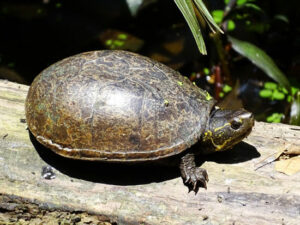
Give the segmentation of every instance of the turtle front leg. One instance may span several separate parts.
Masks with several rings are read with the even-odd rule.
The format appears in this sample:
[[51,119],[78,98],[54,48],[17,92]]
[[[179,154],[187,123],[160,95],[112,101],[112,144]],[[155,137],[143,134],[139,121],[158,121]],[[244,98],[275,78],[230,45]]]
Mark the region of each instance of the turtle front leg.
[[181,175],[183,179],[184,184],[189,187],[189,193],[192,189],[196,195],[197,191],[198,193],[199,187],[204,187],[206,190],[207,186],[206,184],[208,181],[208,175],[205,169],[196,166],[195,159],[195,155],[192,153],[187,153],[181,158],[180,167]]

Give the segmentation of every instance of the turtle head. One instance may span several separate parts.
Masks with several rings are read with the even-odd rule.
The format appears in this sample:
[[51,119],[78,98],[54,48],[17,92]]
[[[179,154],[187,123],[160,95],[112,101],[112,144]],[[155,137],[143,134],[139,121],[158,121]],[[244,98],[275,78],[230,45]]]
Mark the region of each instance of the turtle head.
[[215,106],[210,115],[209,121],[206,129],[203,135],[203,139],[202,140],[205,147],[204,149],[204,153],[212,153],[218,151],[222,151],[230,148],[241,141],[244,138],[249,135],[251,131],[254,124],[254,119],[253,114],[243,109],[235,110],[221,109]]

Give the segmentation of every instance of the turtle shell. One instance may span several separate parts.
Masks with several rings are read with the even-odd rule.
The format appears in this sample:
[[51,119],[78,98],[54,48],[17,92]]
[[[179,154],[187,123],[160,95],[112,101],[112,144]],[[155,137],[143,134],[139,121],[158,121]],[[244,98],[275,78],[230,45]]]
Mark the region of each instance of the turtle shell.
[[210,112],[215,102],[206,91],[200,89],[171,68],[145,57],[130,52],[105,50],[82,53],[62,60],[52,65],[40,73],[35,79],[30,87],[26,101],[26,116],[29,129],[39,142],[62,156],[78,159],[112,161],[140,161],[153,160],[177,154],[188,148],[199,140],[208,122]]

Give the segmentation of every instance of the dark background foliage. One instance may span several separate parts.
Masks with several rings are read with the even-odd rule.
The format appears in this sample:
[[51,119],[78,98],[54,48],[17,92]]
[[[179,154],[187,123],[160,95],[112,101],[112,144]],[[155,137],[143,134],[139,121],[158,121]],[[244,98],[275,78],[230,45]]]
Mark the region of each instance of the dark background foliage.
[[[256,118],[264,120],[274,112],[284,113],[285,117],[282,121],[288,122],[290,110],[290,102],[260,98],[259,93],[263,88],[265,82],[272,80],[248,60],[240,56],[232,50],[225,35],[221,36],[222,47],[225,51],[230,71],[230,77],[225,79],[216,72],[220,64],[220,60],[215,42],[210,38],[209,29],[204,27],[203,35],[207,46],[208,56],[203,56],[199,53],[193,37],[181,13],[172,0],[145,1],[135,16],[132,16],[130,9],[125,0],[91,0],[87,1],[57,0],[38,0],[34,1],[16,0],[1,0],[0,5],[0,24],[1,28],[0,43],[0,78],[7,79],[21,83],[29,84],[40,71],[58,60],[81,52],[93,50],[125,48],[153,58],[162,62],[179,71],[203,88],[207,89],[216,98],[223,101],[225,106],[234,107],[243,106],[256,114]],[[235,29],[229,32],[231,36],[253,43],[268,53],[290,81],[292,86],[299,87],[300,60],[299,49],[300,51],[299,4],[297,0],[284,1],[280,0],[265,0],[263,1],[252,1],[263,10],[261,11],[242,9],[233,10],[230,16],[235,22]],[[210,11],[224,9],[225,5],[223,0],[211,0],[206,2]],[[227,84],[231,86],[234,92],[233,96],[220,97],[221,87]],[[125,33],[126,45],[120,40],[112,42]],[[246,18],[240,20],[241,16]]]

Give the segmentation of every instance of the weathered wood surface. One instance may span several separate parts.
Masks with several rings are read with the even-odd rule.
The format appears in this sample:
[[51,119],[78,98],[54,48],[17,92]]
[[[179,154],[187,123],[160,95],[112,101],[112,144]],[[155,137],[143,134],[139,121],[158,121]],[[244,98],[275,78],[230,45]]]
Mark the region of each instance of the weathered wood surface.
[[[19,121],[24,118],[24,101],[28,90],[27,86],[0,80],[0,195],[10,196],[14,195],[51,208],[60,209],[79,210],[107,216],[118,224],[252,224],[299,224],[300,218],[300,174],[287,176],[274,170],[274,164],[270,163],[256,170],[262,160],[274,155],[279,150],[285,148],[287,143],[292,143],[300,148],[300,132],[299,127],[277,124],[256,123],[255,127],[251,135],[242,143],[229,152],[221,153],[206,160],[202,166],[208,170],[210,180],[208,184],[208,190],[201,189],[197,195],[187,193],[187,189],[183,184],[176,168],[148,167],[149,168],[112,166],[95,163],[85,163],[64,159],[53,154],[36,143],[29,135],[26,124]],[[42,167],[52,165],[57,178],[51,180],[47,180],[41,177]]]

